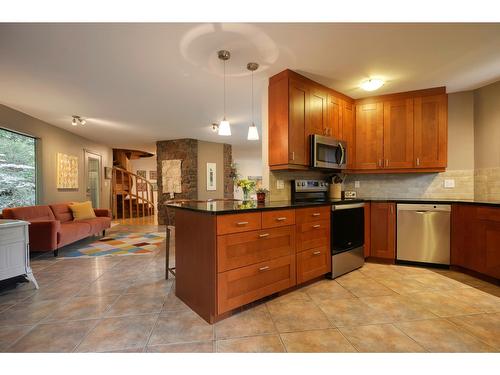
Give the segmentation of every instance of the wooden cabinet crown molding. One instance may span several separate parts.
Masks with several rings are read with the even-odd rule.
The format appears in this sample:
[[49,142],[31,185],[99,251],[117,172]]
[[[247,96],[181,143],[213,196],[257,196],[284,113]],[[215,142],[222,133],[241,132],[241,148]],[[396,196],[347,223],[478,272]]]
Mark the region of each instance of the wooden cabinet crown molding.
[[363,98],[355,99],[354,101],[355,105],[359,105],[376,103],[408,99],[418,97],[432,96],[446,94],[446,87],[442,86],[443,87],[437,87],[425,89],[409,91],[396,93],[373,96]]

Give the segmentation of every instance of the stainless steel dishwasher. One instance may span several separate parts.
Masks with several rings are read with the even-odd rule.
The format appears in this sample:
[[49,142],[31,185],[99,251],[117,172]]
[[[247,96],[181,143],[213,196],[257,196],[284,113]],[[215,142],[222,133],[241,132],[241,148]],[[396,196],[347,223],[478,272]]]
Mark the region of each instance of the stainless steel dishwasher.
[[439,204],[397,204],[397,260],[438,264],[446,265],[450,265],[450,220],[451,206]]

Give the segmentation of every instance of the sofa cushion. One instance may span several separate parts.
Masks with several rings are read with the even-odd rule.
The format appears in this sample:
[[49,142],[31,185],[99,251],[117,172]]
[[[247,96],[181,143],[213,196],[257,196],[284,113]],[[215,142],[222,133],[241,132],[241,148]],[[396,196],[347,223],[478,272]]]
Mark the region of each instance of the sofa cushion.
[[12,208],[3,208],[2,213],[3,218],[8,219],[13,219],[30,221],[37,220],[55,220],[54,214],[49,206],[41,205],[37,206],[20,207]]
[[70,204],[69,207],[73,214],[73,217],[75,221],[79,221],[83,220],[92,219],[96,217],[96,215],[92,207],[92,202],[90,201],[85,201],[87,202],[76,203]]
[[108,228],[110,228],[111,218],[107,217],[98,217],[91,219],[87,219],[78,221],[78,223],[86,223],[90,225],[91,227],[91,234],[97,234]]
[[80,222],[69,222],[61,223],[60,230],[60,236],[58,246],[61,247],[84,238],[92,234],[91,229],[91,225],[87,223],[79,221]]
[[59,204],[54,204],[50,205],[50,209],[51,208],[56,219],[63,223],[71,221],[73,221],[73,215],[71,210],[69,207],[70,203],[57,203]]

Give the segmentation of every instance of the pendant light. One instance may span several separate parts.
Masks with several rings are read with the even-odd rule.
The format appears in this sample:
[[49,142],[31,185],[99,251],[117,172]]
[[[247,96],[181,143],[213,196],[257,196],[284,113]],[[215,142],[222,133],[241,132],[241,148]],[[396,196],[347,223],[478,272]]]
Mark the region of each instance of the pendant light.
[[253,75],[254,71],[258,69],[259,65],[258,63],[252,63],[252,62],[247,64],[247,69],[252,72],[251,73],[251,93],[252,97],[251,101],[252,105],[251,111],[252,109],[252,122],[250,126],[249,125],[247,140],[259,140],[259,137],[258,130],[254,123],[254,94],[253,79]]
[[226,50],[221,50],[219,51],[218,52],[218,58],[223,61],[224,73],[224,106],[223,104],[224,111],[224,115],[223,119],[219,124],[218,131],[218,135],[223,136],[231,136],[231,131],[230,124],[226,119],[226,72],[225,65],[227,60],[229,60],[230,56],[230,52]]

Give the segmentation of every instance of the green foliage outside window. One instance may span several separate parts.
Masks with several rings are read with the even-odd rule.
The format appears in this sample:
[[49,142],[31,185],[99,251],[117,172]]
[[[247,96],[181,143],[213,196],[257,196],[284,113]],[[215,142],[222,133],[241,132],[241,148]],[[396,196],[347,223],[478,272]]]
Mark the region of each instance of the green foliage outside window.
[[0,128],[0,210],[7,207],[29,206],[36,204],[36,166],[35,139],[31,137],[23,135]]

